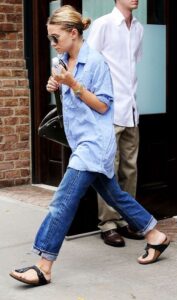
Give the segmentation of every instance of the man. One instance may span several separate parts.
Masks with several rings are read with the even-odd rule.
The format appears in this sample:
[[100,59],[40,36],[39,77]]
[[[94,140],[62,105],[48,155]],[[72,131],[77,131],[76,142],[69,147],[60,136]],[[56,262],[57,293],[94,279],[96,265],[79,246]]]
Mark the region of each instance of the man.
[[[142,25],[132,16],[132,11],[138,7],[138,0],[115,0],[115,7],[111,13],[103,16],[94,21],[87,40],[90,46],[98,50],[104,57],[110,68],[113,82],[114,94],[114,120],[117,145],[117,153],[115,161],[115,171],[120,185],[122,189],[128,192],[134,197],[136,193],[137,177],[137,160],[139,143],[138,114],[136,100],[137,79],[136,76],[136,64],[139,60],[141,56],[142,47],[143,29]],[[138,236],[115,210],[110,207],[98,196],[98,211],[100,223],[99,227],[101,230],[101,236],[106,244],[113,246],[120,247],[124,246],[125,242],[122,236],[134,239],[141,239],[142,237]]]

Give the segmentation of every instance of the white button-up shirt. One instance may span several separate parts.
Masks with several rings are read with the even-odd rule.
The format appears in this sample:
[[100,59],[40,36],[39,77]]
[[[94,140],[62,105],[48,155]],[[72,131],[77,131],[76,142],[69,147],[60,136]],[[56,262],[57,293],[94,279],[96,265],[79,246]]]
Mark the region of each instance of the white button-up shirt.
[[91,47],[98,50],[104,57],[110,68],[113,82],[114,96],[114,124],[127,127],[133,127],[137,125],[139,116],[138,115],[136,100],[137,81],[136,72],[136,64],[139,60],[141,56],[142,48],[143,28],[141,24],[133,17],[130,28],[127,27],[124,16],[122,14],[115,6],[113,11],[109,14],[103,16],[94,21],[89,33],[87,41]]

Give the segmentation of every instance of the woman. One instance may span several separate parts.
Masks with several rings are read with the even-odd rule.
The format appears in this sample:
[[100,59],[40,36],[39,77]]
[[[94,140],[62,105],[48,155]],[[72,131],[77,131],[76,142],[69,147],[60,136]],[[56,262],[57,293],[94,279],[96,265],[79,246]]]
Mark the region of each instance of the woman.
[[35,266],[16,270],[9,273],[12,277],[22,282],[34,285],[48,284],[51,280],[51,272],[53,263],[57,257],[65,236],[73,219],[79,204],[80,199],[85,193],[88,187],[92,185],[99,194],[124,217],[134,230],[144,235],[147,241],[147,247],[146,254],[138,258],[138,262],[142,264],[147,264],[156,261],[162,252],[166,249],[169,244],[169,240],[163,233],[154,228],[157,222],[152,215],[151,215],[127,193],[121,190],[114,175],[114,160],[116,147],[115,140],[113,122],[113,103],[112,84],[108,67],[99,53],[89,48],[82,35],[84,30],[90,25],[90,19],[82,19],[82,16],[70,6],[65,6],[60,9],[56,10],[48,20],[47,24],[48,36],[51,44],[59,54],[62,54],[63,61],[67,64],[68,70],[62,69],[61,75],[54,74],[49,78],[46,89],[50,92],[57,90],[60,84],[62,89],[63,101],[63,111],[65,131],[72,152],[66,172],[57,190],[49,207],[49,212],[40,227],[35,239],[33,247],[33,251],[41,256]]

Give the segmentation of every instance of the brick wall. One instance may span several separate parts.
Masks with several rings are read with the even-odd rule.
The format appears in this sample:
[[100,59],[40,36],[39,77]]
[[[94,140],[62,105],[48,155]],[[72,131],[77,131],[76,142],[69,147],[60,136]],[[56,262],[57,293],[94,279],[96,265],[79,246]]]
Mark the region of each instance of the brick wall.
[[25,68],[23,41],[23,13],[22,0],[0,0],[0,187],[16,185],[29,183],[31,175],[30,160],[30,125],[29,91],[26,66]]

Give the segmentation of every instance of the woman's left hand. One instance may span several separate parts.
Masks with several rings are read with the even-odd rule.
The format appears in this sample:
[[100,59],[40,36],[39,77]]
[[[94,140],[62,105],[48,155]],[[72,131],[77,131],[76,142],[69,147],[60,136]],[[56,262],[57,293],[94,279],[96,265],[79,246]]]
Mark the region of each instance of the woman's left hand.
[[56,81],[60,84],[64,84],[70,86],[68,87],[72,87],[75,83],[76,81],[75,79],[70,71],[66,70],[62,67],[61,68],[61,72],[60,74],[56,74],[54,68],[52,68],[52,75]]

